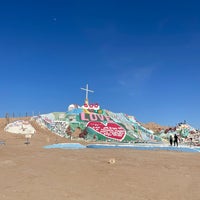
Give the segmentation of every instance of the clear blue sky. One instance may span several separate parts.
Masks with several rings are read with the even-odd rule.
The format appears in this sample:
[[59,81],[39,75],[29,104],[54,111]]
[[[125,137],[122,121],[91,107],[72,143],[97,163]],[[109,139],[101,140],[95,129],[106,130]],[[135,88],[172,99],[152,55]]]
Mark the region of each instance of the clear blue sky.
[[200,5],[199,1],[180,1],[142,0],[138,1],[130,0],[69,0],[11,1],[1,1],[0,10],[0,65],[1,69],[0,88],[0,115],[5,117],[5,113],[30,113],[34,112],[47,113],[57,111],[66,111],[69,104],[75,103],[82,105],[86,94],[79,89],[88,83],[90,88],[96,92],[89,94],[89,102],[98,102],[102,108],[135,116],[141,122],[148,122],[153,121],[162,125],[175,125],[179,122],[185,120],[196,128],[200,128]]

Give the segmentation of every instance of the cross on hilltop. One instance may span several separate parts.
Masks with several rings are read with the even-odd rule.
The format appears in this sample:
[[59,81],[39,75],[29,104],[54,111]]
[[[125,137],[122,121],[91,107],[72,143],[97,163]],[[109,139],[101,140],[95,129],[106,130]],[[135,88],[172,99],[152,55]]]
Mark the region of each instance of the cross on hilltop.
[[85,103],[89,104],[88,96],[88,92],[93,92],[91,93],[95,92],[93,90],[89,90],[88,88],[88,84],[86,84],[86,88],[81,88],[81,90],[85,90],[86,92],[86,96]]

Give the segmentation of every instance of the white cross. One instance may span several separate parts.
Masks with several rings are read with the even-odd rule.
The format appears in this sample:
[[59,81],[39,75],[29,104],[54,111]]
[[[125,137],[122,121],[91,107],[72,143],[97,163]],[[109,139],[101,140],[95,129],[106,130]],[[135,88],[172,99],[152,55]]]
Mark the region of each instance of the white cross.
[[88,84],[86,84],[86,88],[81,88],[81,90],[85,90],[86,92],[86,101],[88,101],[88,92],[95,92],[93,91],[88,89]]

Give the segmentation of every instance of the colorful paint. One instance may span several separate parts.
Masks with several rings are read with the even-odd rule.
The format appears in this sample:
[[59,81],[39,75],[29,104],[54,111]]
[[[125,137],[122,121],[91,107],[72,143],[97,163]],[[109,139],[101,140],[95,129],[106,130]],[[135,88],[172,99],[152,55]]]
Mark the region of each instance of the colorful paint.
[[93,140],[93,139],[97,140],[108,141],[127,142],[134,141],[145,141],[150,139],[149,135],[143,127],[136,121],[134,117],[132,118],[125,114],[121,113],[113,113],[113,112],[101,109],[98,103],[93,103],[89,104],[85,103],[82,107],[75,104],[71,104],[68,108],[68,111],[65,113],[52,113],[44,115],[40,115],[37,119],[37,123],[38,122],[45,126],[53,132],[63,137],[80,137],[89,140]]
[[91,129],[97,133],[102,135],[108,138],[113,139],[118,141],[122,141],[126,134],[126,130],[124,128],[117,124],[112,122],[113,123],[105,123],[105,124],[101,122],[96,122],[98,121],[94,122],[92,121],[87,124],[87,127]]
[[89,113],[90,114],[82,112],[81,114],[80,112],[80,120],[85,121],[103,121],[112,122],[111,118],[109,116],[101,115],[103,114]]

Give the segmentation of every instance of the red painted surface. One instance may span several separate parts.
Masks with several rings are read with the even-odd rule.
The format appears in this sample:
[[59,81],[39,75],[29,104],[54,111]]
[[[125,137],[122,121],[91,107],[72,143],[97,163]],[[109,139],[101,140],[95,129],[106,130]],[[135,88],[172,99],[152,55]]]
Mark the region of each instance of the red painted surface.
[[105,124],[101,122],[95,121],[90,121],[92,122],[88,122],[87,127],[91,128],[92,129],[96,132],[106,137],[117,140],[122,141],[126,134],[126,130],[122,127],[117,124],[112,122],[111,124],[110,122]]

